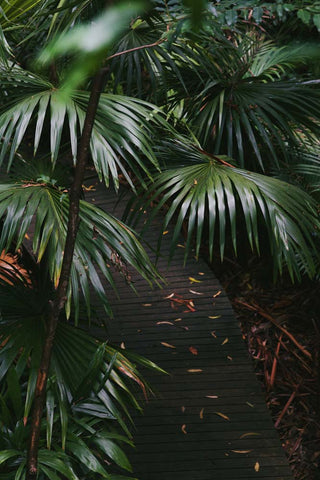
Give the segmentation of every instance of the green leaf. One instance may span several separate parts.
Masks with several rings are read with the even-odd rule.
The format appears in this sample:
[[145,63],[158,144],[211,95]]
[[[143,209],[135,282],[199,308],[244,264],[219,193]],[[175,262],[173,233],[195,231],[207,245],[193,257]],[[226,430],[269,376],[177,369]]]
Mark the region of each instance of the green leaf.
[[299,9],[297,13],[297,17],[304,23],[308,25],[310,22],[311,18],[311,14],[308,10],[304,9]]
[[102,450],[105,455],[106,455],[112,460],[119,466],[124,469],[132,472],[132,467],[127,457],[123,451],[116,443],[111,440],[98,435],[93,438],[93,443]]

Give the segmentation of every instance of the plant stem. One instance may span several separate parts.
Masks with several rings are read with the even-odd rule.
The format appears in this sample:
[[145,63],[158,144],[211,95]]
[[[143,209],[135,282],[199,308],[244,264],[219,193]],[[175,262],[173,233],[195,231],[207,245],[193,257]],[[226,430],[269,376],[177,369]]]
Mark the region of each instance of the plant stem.
[[74,178],[69,194],[69,212],[66,239],[61,272],[54,299],[49,302],[49,308],[46,337],[44,343],[38,374],[35,392],[31,425],[30,441],[28,450],[27,461],[27,469],[26,480],[36,480],[38,473],[38,454],[41,422],[46,398],[46,387],[54,339],[59,317],[65,305],[75,245],[79,222],[79,215],[80,199],[90,145],[90,140],[103,83],[105,69],[101,68],[94,78],[82,133],[78,152]]

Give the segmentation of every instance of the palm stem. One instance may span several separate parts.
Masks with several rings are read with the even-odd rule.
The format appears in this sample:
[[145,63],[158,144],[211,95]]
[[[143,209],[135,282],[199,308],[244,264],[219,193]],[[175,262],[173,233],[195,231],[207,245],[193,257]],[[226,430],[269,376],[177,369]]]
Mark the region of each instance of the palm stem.
[[90,145],[90,140],[103,83],[105,70],[101,68],[94,78],[82,133],[77,159],[74,178],[69,194],[69,213],[66,240],[59,283],[56,290],[54,299],[49,302],[48,309],[48,319],[46,336],[43,347],[42,356],[37,379],[31,424],[31,429],[27,460],[27,471],[26,480],[35,480],[38,473],[38,454],[41,422],[46,398],[46,387],[53,345],[57,326],[60,314],[64,307],[66,300],[67,289],[69,282],[75,244],[79,222],[79,208],[81,192]]

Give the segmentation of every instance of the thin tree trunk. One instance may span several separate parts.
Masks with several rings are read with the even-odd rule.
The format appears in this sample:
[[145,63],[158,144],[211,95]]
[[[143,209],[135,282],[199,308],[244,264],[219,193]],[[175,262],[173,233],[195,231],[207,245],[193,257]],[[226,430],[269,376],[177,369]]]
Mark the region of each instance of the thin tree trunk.
[[31,424],[30,440],[27,458],[27,469],[26,480],[35,480],[38,473],[38,453],[41,421],[46,399],[46,387],[51,357],[55,334],[60,314],[64,307],[66,300],[67,289],[69,282],[73,256],[79,221],[79,209],[81,192],[90,145],[91,136],[104,78],[104,69],[102,68],[94,78],[87,110],[77,157],[74,180],[69,193],[69,213],[66,240],[61,273],[58,286],[55,293],[55,298],[49,302],[49,310],[46,337],[44,343],[37,379]]

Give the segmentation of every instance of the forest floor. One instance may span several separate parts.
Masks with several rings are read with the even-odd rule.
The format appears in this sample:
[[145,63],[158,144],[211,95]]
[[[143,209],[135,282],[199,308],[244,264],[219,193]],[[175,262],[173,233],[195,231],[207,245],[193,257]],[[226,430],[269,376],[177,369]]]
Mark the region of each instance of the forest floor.
[[229,297],[242,328],[243,336],[254,364],[257,377],[262,383],[266,399],[296,480],[320,480],[320,301],[320,283],[307,280],[293,285],[290,279],[283,279],[275,283],[266,279],[267,266],[253,258],[244,266],[233,259],[227,259],[220,268],[215,260],[213,268]]

